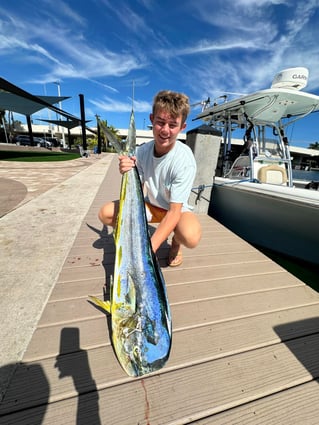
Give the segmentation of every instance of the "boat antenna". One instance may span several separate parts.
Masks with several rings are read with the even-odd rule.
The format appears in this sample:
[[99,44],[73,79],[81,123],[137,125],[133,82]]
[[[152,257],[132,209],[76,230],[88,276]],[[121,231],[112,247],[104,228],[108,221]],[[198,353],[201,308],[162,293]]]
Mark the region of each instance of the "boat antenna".
[[202,100],[202,101],[191,104],[190,107],[195,107],[199,105],[203,106],[202,107],[201,112],[202,112],[207,108],[210,106],[210,97],[208,97],[207,100]]

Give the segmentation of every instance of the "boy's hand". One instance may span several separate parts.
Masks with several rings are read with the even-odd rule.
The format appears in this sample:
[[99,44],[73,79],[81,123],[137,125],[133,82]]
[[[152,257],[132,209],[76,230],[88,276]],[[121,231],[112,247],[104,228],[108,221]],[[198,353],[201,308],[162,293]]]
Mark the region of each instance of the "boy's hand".
[[125,174],[123,173],[130,171],[136,164],[136,156],[130,157],[122,155],[120,156],[119,157],[119,170],[121,174]]

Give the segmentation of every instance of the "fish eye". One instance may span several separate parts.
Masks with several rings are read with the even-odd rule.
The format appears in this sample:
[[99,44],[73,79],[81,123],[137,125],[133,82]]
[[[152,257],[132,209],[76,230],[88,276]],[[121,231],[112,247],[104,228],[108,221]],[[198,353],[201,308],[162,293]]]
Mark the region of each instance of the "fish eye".
[[141,353],[141,351],[139,347],[137,346],[136,345],[133,349],[133,354],[135,358],[139,358]]

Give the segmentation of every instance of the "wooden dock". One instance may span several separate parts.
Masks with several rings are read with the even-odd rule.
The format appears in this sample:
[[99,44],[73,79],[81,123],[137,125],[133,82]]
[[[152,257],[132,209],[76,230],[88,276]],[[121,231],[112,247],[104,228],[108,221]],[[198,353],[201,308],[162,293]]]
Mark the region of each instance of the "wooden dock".
[[70,424],[85,425],[171,425],[194,423],[207,424],[318,424],[319,380],[319,294],[208,216],[200,215],[204,238],[195,250],[184,250],[184,263],[178,268],[164,267],[168,249],[164,246],[159,253],[167,286],[173,321],[173,343],[170,359],[161,371],[141,378],[129,378],[118,363],[112,350],[106,316],[88,302],[87,294],[102,296],[103,286],[108,283],[113,270],[114,246],[110,229],[103,229],[97,218],[98,209],[106,200],[118,198],[120,180],[117,170],[117,161],[114,159],[83,223],[36,329],[22,362],[17,368],[0,408],[0,425]]

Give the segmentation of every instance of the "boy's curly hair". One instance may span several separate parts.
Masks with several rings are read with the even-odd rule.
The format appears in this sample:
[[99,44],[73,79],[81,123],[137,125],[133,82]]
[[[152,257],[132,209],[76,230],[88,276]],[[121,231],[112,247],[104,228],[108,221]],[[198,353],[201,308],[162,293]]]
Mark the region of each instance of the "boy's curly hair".
[[152,111],[153,115],[159,110],[163,110],[167,112],[175,118],[180,115],[182,116],[182,125],[186,120],[190,110],[189,99],[185,94],[172,91],[168,90],[164,90],[159,92],[158,92],[154,98]]

